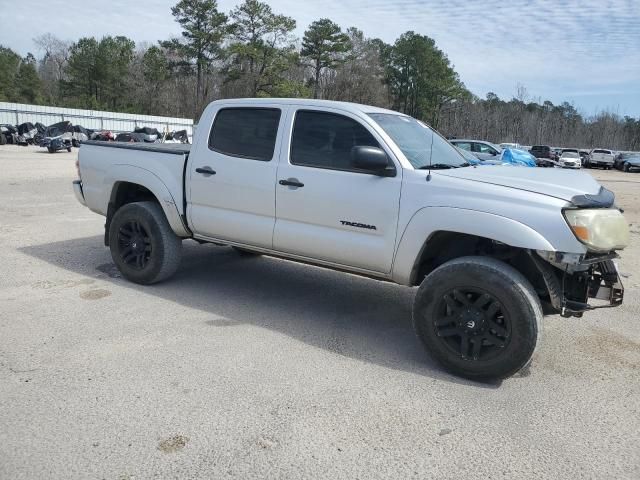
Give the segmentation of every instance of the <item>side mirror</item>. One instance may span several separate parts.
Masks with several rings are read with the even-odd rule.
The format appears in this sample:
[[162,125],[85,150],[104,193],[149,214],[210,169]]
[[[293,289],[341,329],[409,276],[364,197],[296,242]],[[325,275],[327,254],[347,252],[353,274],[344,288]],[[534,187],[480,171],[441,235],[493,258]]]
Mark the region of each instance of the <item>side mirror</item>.
[[352,165],[356,168],[371,172],[376,175],[391,177],[395,176],[396,172],[395,167],[391,165],[385,152],[381,148],[368,146],[356,146],[352,148],[351,153]]
[[492,150],[491,153],[493,156],[497,156],[498,154],[498,152],[494,150]]

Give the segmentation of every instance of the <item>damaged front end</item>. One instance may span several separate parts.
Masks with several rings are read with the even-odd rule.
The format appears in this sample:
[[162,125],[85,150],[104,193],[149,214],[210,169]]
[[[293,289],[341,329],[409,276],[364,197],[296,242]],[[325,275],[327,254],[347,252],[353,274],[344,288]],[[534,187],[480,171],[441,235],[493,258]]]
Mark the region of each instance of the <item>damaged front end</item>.
[[552,309],[564,317],[581,317],[584,312],[601,308],[610,308],[620,306],[623,300],[624,290],[614,259],[619,258],[616,253],[583,255],[558,252],[537,251],[531,253],[531,258],[541,274],[549,294],[549,299]]

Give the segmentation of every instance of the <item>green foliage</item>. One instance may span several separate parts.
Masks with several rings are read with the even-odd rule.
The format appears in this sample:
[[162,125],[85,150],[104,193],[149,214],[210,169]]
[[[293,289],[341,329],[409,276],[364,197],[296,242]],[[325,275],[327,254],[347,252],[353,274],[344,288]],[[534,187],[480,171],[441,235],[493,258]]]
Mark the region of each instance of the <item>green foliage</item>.
[[36,60],[30,52],[24,59],[12,50],[8,48],[0,46],[0,101],[36,104],[41,103],[43,98],[42,83],[37,73],[36,66]]
[[25,59],[21,63],[16,78],[16,87],[21,103],[38,104],[42,102],[42,96],[43,86],[36,69],[36,61],[32,54],[29,53]]
[[0,101],[8,101],[15,102],[17,97],[16,84],[16,78],[19,68],[21,60],[20,56],[10,49],[0,46]]
[[323,18],[312,23],[304,34],[302,45],[301,56],[306,58],[310,61],[314,71],[314,77],[313,81],[314,89],[314,98],[318,98],[320,87],[320,76],[323,69],[331,69],[346,61],[346,53],[351,49],[351,45],[348,35],[342,32],[340,27],[335,23],[329,19]]
[[170,75],[169,64],[165,54],[158,46],[151,46],[144,54],[142,59],[143,75],[147,81],[157,86],[169,78]]
[[181,39],[173,39],[161,43],[162,46],[174,52],[182,60],[177,62],[178,67],[182,63],[195,64],[196,76],[196,97],[195,110],[199,111],[203,99],[204,73],[209,71],[211,62],[219,58],[222,51],[222,43],[228,33],[227,15],[218,11],[217,0],[182,0],[171,9],[172,14],[183,30]]
[[387,81],[394,99],[394,107],[414,117],[428,121],[437,126],[439,115],[444,106],[455,100],[470,96],[451,65],[445,54],[437,48],[433,39],[413,32],[406,32],[395,43],[392,48],[385,50],[385,61],[387,69]]
[[291,34],[297,24],[293,18],[274,13],[268,4],[254,0],[245,0],[245,2],[231,12],[231,18],[233,22],[231,26],[232,42],[228,49],[229,60],[224,72],[226,82],[243,83],[241,94],[248,96],[274,95],[278,91],[289,89],[282,74],[298,61]]
[[84,108],[107,108],[116,109],[125,106],[123,91],[126,79],[134,54],[135,42],[123,36],[112,37],[108,35],[99,41],[92,37],[88,38],[82,38],[71,46],[68,64],[65,71],[67,79],[62,81],[65,96],[72,98],[75,105]]

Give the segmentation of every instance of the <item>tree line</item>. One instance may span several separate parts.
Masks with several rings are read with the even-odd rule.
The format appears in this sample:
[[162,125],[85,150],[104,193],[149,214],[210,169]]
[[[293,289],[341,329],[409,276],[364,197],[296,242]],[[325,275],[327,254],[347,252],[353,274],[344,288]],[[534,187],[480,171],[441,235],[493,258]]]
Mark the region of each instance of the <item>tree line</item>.
[[503,100],[491,92],[484,98],[476,97],[466,88],[444,52],[427,36],[408,31],[391,44],[367,36],[355,27],[344,29],[326,17],[310,23],[301,40],[295,37],[296,19],[272,10],[267,2],[246,0],[228,13],[219,10],[216,0],[180,0],[170,11],[182,30],[181,37],[160,40],[154,45],[139,45],[124,36],[86,37],[70,43],[47,33],[35,39],[41,58],[29,54],[24,58],[0,45],[0,101],[6,101],[147,114],[198,118],[207,103],[215,99],[239,97],[304,97],[357,102],[395,109],[426,121],[445,135],[532,144],[623,149],[640,150],[640,120],[605,111],[592,116],[583,115],[567,102],[560,104],[530,98],[521,85],[513,99]]

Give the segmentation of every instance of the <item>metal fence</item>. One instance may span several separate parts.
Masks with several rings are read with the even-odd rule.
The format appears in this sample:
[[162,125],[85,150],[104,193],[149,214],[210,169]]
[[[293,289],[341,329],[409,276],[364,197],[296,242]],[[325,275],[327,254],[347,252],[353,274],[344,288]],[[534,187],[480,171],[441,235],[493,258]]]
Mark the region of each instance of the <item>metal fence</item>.
[[110,130],[114,132],[130,132],[139,127],[151,127],[163,131],[186,130],[190,137],[193,133],[193,119],[141,115],[111,112],[64,108],[47,106],[0,102],[0,123],[6,123],[16,125],[27,122],[34,123],[38,122],[48,125],[62,121],[69,121],[89,129],[102,130]]

